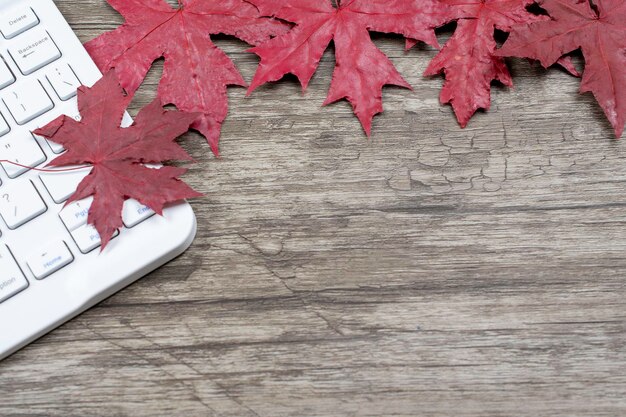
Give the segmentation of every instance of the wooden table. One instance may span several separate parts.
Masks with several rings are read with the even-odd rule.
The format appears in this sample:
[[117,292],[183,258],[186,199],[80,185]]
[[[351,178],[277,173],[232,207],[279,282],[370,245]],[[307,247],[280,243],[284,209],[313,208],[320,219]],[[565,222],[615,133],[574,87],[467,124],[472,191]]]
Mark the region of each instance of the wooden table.
[[[221,159],[214,159],[200,136],[189,133],[182,142],[199,162],[185,179],[207,196],[192,202],[200,222],[197,240],[184,255],[0,364],[0,416],[269,416],[626,416],[626,145],[617,139],[591,95],[577,95],[579,81],[556,68],[546,71],[523,60],[512,61],[515,90],[494,86],[492,111],[478,114],[464,131],[459,128],[449,107],[437,104],[441,78],[426,79],[421,76],[434,51],[426,48],[404,53],[401,38],[379,36],[376,40],[416,90],[385,89],[385,114],[375,119],[372,138],[367,140],[346,101],[321,109],[335,60],[329,51],[305,96],[293,78],[261,89],[246,99],[244,88],[229,89],[231,112],[222,132]],[[85,41],[120,24],[122,19],[102,0],[56,0],[78,35]],[[257,61],[238,40],[218,40],[250,81]],[[161,69],[158,64],[134,102],[133,112],[153,98]]]

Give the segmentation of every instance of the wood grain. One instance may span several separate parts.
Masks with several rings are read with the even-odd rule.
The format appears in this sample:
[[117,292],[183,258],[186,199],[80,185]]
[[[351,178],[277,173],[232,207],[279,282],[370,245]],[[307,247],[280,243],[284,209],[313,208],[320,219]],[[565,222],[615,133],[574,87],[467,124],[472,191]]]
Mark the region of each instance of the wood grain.
[[[415,90],[385,89],[385,113],[375,119],[372,139],[367,141],[347,102],[321,108],[335,62],[330,50],[304,96],[293,79],[260,88],[250,99],[241,88],[230,89],[230,115],[224,126],[221,159],[214,159],[200,136],[188,133],[183,144],[199,161],[186,179],[207,197],[192,202],[199,220],[198,238],[187,253],[0,364],[0,416],[269,416],[626,416],[626,158],[626,144],[615,139],[611,129],[591,95],[577,95],[579,81],[557,69],[545,71],[523,60],[510,61],[516,85],[513,90],[494,86],[492,111],[478,114],[464,131],[458,127],[449,107],[437,104],[441,78],[425,79],[421,75],[435,51],[424,48],[405,53],[400,38],[374,37]],[[85,41],[121,23],[121,18],[102,0],[56,0],[80,38]],[[250,81],[257,61],[240,42],[227,38],[217,40]],[[160,71],[158,64],[134,102],[133,112],[153,98]]]

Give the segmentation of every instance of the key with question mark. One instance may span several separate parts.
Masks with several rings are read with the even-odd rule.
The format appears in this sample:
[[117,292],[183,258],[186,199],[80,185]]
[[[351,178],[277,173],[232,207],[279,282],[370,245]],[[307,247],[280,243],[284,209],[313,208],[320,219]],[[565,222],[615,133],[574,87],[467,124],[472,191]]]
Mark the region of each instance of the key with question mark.
[[[10,205],[11,203],[11,198],[9,194],[7,193],[3,193],[1,199],[2,204],[6,205]],[[17,216],[17,206],[14,206],[13,214],[13,218]]]
[[23,180],[9,183],[8,185],[0,188],[0,215],[9,229],[13,230],[35,218],[47,210],[46,206],[34,185],[30,180]]

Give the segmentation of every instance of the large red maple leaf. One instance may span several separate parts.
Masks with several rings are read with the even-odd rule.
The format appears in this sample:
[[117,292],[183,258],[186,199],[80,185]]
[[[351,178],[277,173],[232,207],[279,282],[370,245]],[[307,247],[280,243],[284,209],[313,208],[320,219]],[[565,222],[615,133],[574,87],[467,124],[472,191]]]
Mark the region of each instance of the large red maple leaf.
[[87,164],[93,166],[90,174],[83,179],[67,204],[92,196],[94,197],[88,216],[88,222],[95,226],[102,239],[102,249],[106,246],[114,232],[122,226],[122,209],[125,199],[133,198],[161,214],[165,204],[201,195],[178,179],[187,169],[176,167],[147,168],[144,164],[157,163],[172,160],[191,160],[189,155],[174,140],[187,131],[198,115],[175,111],[164,111],[157,99],[140,111],[132,125],[126,129],[120,126],[126,109],[131,99],[119,85],[115,72],[111,71],[91,88],[80,87],[78,91],[78,107],[81,118],[80,122],[63,115],[34,133],[63,145],[68,150],[49,164],[56,167]]
[[221,126],[228,111],[227,85],[247,86],[231,59],[211,41],[211,34],[225,34],[234,36],[252,45],[268,40],[271,36],[285,32],[289,26],[272,19],[261,18],[256,8],[243,0],[179,0],[179,9],[174,9],[163,0],[107,0],[126,20],[122,26],[87,43],[85,47],[103,72],[115,67],[122,86],[131,93],[139,87],[154,61],[165,57],[163,75],[158,88],[158,95],[163,105],[174,104],[179,110],[202,113],[192,126],[206,137],[213,151],[217,155]]
[[539,60],[544,67],[550,66],[565,54],[581,48],[585,61],[585,66],[581,86],[581,93],[592,92],[615,130],[616,135],[620,137],[623,133],[626,120],[626,0],[594,0],[592,4],[587,0],[541,0],[537,2],[549,13],[551,20],[516,27],[500,51],[499,55],[523,57]]
[[507,32],[515,25],[543,20],[546,16],[536,16],[526,9],[535,0],[439,0],[455,10],[460,19],[454,34],[439,53],[431,62],[425,72],[426,77],[444,72],[446,80],[440,96],[442,104],[450,103],[461,126],[465,127],[477,110],[490,108],[491,82],[496,80],[507,86],[513,85],[510,73],[503,59],[495,55],[497,44],[494,37],[496,29]]
[[346,98],[352,104],[354,111],[369,136],[373,117],[383,111],[382,100],[382,87],[387,84],[410,88],[386,55],[377,48],[370,38],[369,31],[401,34],[408,38],[417,39],[438,47],[434,29],[453,19],[452,13],[436,0],[338,0],[335,8],[330,0],[248,0],[259,8],[262,15],[276,17],[295,24],[294,29],[250,50],[260,56],[261,62],[249,89],[249,93],[264,83],[281,79],[287,72],[297,76],[305,90],[316,69],[323,54],[332,40],[335,45],[336,65],[328,96],[324,105]]

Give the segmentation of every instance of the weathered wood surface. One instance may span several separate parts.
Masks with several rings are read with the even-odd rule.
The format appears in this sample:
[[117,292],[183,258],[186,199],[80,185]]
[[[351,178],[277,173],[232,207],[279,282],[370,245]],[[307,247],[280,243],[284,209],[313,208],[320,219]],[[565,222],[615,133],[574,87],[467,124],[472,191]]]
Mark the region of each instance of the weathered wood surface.
[[[495,86],[492,111],[480,114],[462,131],[448,108],[437,104],[441,80],[420,77],[434,51],[426,49],[404,53],[402,39],[379,36],[377,41],[416,90],[385,89],[385,114],[375,119],[372,140],[367,141],[346,102],[320,109],[332,74],[333,55],[328,53],[305,96],[293,80],[262,88],[246,100],[244,89],[230,89],[231,113],[224,127],[221,160],[214,159],[199,136],[190,133],[183,142],[199,162],[186,179],[207,196],[192,203],[199,218],[198,238],[186,254],[0,364],[0,416],[519,416],[626,416],[626,159],[626,144],[617,141],[591,95],[578,96],[578,80],[557,69],[546,71],[521,60],[511,63],[517,85],[512,91]],[[60,0],[56,2],[84,41],[122,22],[104,0]],[[217,42],[232,56],[249,81],[257,61],[240,42],[228,39]],[[155,70],[136,100],[135,110],[153,97],[159,70]]]

